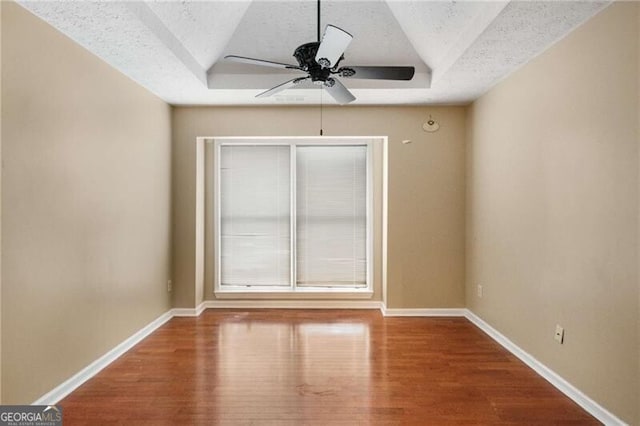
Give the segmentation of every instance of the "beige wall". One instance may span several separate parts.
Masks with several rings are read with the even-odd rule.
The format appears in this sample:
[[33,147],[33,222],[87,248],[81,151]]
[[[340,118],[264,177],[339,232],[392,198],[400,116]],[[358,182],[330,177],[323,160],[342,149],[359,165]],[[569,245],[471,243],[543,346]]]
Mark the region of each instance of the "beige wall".
[[[638,262],[637,262],[639,270],[638,271],[638,312],[640,312],[640,205],[638,203]],[[639,71],[637,74],[638,78],[638,91],[637,95],[638,101],[638,143],[640,143],[640,53],[638,53],[638,62],[637,66]],[[640,356],[638,356],[638,389],[636,393],[638,398],[638,413],[636,413],[636,423],[640,424]],[[638,314],[638,354],[640,354],[640,314]],[[637,24],[639,29],[640,29],[640,12],[637,13]],[[640,51],[640,30],[638,31],[638,48]],[[638,177],[638,189],[640,192],[640,175]],[[639,157],[638,158],[638,164],[640,164],[640,147],[638,150]],[[640,193],[639,192],[638,201],[640,203]],[[640,173],[640,165],[637,170]]]
[[[324,136],[389,136],[388,308],[452,308],[464,306],[464,144],[465,110],[460,107],[325,107],[324,115]],[[317,107],[292,107],[246,108],[202,107],[186,108],[173,108],[173,163],[174,307],[193,307],[201,297],[196,292],[195,262],[196,138],[202,136],[318,136],[320,111]],[[438,133],[427,134],[420,127],[430,114],[440,121],[442,127]],[[413,140],[412,144],[402,145],[404,138]]]
[[169,309],[170,305],[166,288],[170,255],[170,107],[14,3],[2,2],[2,142],[3,158],[2,181],[2,387],[4,403],[31,403]]
[[[638,361],[640,357],[638,259],[638,4],[622,3],[613,5],[476,101],[470,109],[467,181],[467,275],[466,294],[468,307],[510,339],[622,419],[640,425]],[[559,345],[553,339],[555,324],[565,327],[565,344]],[[480,283],[484,289],[484,296],[478,299],[475,288]]]
[[[638,61],[637,66],[639,71],[637,74],[638,82],[637,80],[638,87],[637,98],[638,106],[637,110],[638,136],[638,142],[640,145],[640,30],[637,30],[638,56]],[[638,259],[637,264],[639,269],[637,277],[639,289],[638,290],[638,312],[640,312],[640,194],[639,192],[638,201],[639,201],[638,208]],[[640,355],[637,359],[638,363],[638,376],[637,383],[638,381],[637,398],[637,414],[636,423],[640,425]],[[639,345],[638,353],[640,354],[640,314],[638,314],[638,323],[637,327],[638,335],[638,347]],[[637,14],[637,27],[640,29],[640,10]],[[640,173],[640,146],[638,152],[639,156],[638,159],[639,165],[638,169]],[[639,182],[638,189],[640,192],[640,176],[639,174],[638,180]]]
[[[1,269],[2,261],[2,205],[1,201],[2,197],[2,175],[1,171],[2,159],[2,141],[1,137],[2,133],[2,102],[0,102],[0,405],[2,402],[2,379],[1,381],[2,373],[2,267]],[[1,29],[2,15],[2,3],[0,0],[0,71],[2,67],[2,56],[1,51],[2,39],[1,35],[2,33]],[[2,90],[2,79],[0,75],[0,94]]]

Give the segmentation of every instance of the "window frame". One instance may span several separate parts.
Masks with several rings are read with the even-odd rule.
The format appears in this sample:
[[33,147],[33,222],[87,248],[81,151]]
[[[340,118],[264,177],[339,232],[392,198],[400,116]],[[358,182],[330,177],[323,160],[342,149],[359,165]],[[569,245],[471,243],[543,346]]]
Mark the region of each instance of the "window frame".
[[[220,295],[247,294],[261,295],[276,294],[286,295],[335,294],[344,294],[349,293],[370,298],[373,294],[374,279],[373,250],[373,239],[374,235],[373,224],[374,219],[373,178],[373,145],[375,140],[380,138],[373,136],[353,136],[343,137],[323,136],[275,137],[213,137],[214,153],[213,165],[214,211],[213,230],[214,258],[214,281],[213,292]],[[297,171],[296,146],[366,146],[366,287],[357,287],[297,286],[297,249],[296,245],[297,235],[296,210],[297,186],[296,175]],[[221,147],[230,145],[245,146],[265,145],[280,146],[285,145],[290,147],[290,257],[290,286],[234,286],[221,284],[221,208],[220,197],[221,193],[220,156]]]

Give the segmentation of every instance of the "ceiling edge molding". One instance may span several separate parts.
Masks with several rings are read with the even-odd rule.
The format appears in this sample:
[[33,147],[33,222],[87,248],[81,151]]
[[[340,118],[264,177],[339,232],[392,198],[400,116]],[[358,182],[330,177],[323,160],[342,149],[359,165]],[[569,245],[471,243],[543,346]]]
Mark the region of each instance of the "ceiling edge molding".
[[452,46],[432,67],[433,71],[432,82],[436,84],[455,64],[474,43],[487,29],[491,24],[502,12],[511,0],[503,0],[501,1],[491,2],[484,7],[481,14],[476,17],[471,25],[463,31]]
[[191,54],[150,8],[145,2],[127,2],[126,5],[130,10],[158,39],[164,46],[172,52],[175,56],[203,85],[207,86],[207,79],[206,72]]

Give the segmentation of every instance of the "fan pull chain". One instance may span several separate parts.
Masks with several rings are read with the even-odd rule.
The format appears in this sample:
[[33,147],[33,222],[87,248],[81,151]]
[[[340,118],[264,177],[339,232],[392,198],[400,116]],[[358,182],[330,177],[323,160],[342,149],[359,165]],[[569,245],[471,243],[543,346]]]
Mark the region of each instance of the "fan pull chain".
[[323,136],[323,92],[323,88],[318,89],[320,90],[320,136]]

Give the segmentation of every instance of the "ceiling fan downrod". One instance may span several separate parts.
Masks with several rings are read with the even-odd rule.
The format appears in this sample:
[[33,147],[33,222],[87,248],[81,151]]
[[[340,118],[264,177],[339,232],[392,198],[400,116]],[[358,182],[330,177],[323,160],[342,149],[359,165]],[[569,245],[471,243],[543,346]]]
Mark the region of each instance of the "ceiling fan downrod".
[[320,4],[321,0],[318,0],[317,3],[317,42],[320,43],[321,39],[321,20],[320,16],[321,10],[321,6]]

